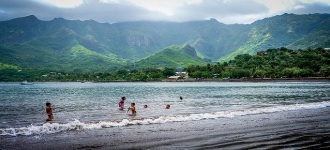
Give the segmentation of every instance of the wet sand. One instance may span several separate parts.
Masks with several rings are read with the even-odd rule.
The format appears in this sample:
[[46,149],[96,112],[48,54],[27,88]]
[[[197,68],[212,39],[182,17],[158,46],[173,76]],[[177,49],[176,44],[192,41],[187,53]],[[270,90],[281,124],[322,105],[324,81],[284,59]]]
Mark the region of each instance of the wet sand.
[[69,131],[52,134],[48,134],[28,136],[19,136],[15,137],[5,136],[0,136],[0,148],[3,149],[92,149],[166,149],[261,149],[330,149],[330,107],[320,109],[314,109],[294,111],[290,111],[262,114],[242,116],[231,118],[205,119],[206,120],[179,122],[172,122],[160,124],[138,125],[131,125],[123,127],[115,127],[99,129],[92,129],[76,131]]

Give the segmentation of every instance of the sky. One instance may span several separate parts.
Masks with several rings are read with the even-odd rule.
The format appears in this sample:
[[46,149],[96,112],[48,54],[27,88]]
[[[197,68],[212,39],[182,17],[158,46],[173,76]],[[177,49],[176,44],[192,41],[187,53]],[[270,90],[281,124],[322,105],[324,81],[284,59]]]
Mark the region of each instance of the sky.
[[180,22],[202,20],[206,20],[213,18],[225,24],[248,24],[252,22],[277,15],[281,15],[285,13],[302,14],[325,13],[330,13],[330,0],[0,0],[0,21],[10,20],[10,19],[32,15],[35,15],[38,19],[48,21],[57,18],[63,18],[69,20],[94,20],[101,23],[111,23],[133,21],[165,21]]

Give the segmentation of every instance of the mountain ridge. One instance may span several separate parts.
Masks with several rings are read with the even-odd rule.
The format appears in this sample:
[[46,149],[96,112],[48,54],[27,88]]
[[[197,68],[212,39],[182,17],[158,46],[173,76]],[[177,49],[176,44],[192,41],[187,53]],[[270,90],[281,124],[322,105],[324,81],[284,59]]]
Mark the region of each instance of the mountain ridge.
[[188,44],[186,45],[173,45],[169,46],[158,52],[152,55],[142,59],[136,63],[136,67],[139,68],[145,68],[152,67],[156,68],[173,67],[171,68],[183,67],[189,65],[204,65],[208,62],[198,56],[196,51],[193,47]]
[[[26,68],[36,66],[39,68],[45,66],[65,70],[82,69],[86,71],[91,68],[93,71],[108,70],[123,67],[127,67],[130,63],[135,62],[161,51],[171,45],[189,45],[194,48],[197,55],[202,58],[223,62],[231,60],[238,54],[254,54],[258,51],[265,50],[271,48],[287,47],[293,49],[303,49],[321,47],[330,47],[330,14],[310,14],[306,15],[284,14],[256,21],[250,24],[223,24],[214,19],[199,21],[192,21],[179,23],[175,22],[161,22],[143,21],[112,23],[99,23],[93,20],[67,20],[63,18],[55,18],[49,21],[42,21],[33,15],[0,22],[0,49],[1,57],[0,62],[4,64],[12,65]],[[86,61],[75,58],[72,49],[81,50]],[[34,54],[35,56],[26,54]]]

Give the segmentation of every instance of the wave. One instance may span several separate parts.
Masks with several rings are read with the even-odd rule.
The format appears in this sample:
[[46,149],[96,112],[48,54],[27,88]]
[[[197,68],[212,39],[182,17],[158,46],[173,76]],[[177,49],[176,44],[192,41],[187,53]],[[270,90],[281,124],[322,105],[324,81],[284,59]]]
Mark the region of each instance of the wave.
[[7,135],[11,136],[24,135],[32,135],[49,134],[61,132],[65,131],[76,130],[95,129],[117,127],[131,125],[139,125],[156,124],[160,124],[170,122],[179,122],[199,120],[209,119],[226,118],[231,118],[239,116],[252,115],[257,114],[278,112],[296,110],[313,109],[317,109],[326,107],[330,107],[330,102],[325,101],[323,102],[312,103],[304,104],[299,104],[279,106],[268,107],[262,108],[254,108],[242,110],[231,110],[215,112],[194,114],[180,115],[162,116],[150,118],[130,119],[126,119],[111,121],[89,122],[81,122],[75,119],[74,121],[63,124],[57,123],[46,123],[41,126],[37,126],[31,125],[26,127],[16,128],[12,128],[0,129],[0,135]]

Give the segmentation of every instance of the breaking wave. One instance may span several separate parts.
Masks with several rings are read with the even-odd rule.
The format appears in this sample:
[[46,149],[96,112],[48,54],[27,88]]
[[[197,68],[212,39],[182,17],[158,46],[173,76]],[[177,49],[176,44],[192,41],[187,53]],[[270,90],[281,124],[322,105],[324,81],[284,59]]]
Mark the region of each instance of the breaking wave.
[[123,126],[132,125],[137,125],[160,124],[170,122],[179,122],[199,120],[207,119],[228,118],[232,118],[237,116],[241,116],[257,114],[278,112],[295,110],[314,109],[322,108],[330,106],[330,102],[317,102],[319,103],[297,104],[293,105],[277,106],[261,108],[255,108],[240,110],[231,110],[215,112],[182,115],[178,115],[162,116],[150,118],[128,119],[117,120],[107,121],[106,120],[97,122],[81,122],[76,119],[70,122],[64,124],[58,123],[45,123],[41,126],[37,126],[31,125],[26,127],[16,128],[10,128],[0,129],[0,135],[6,136],[29,135],[49,134],[61,132],[65,131],[78,130],[98,129],[103,128],[119,127]]

